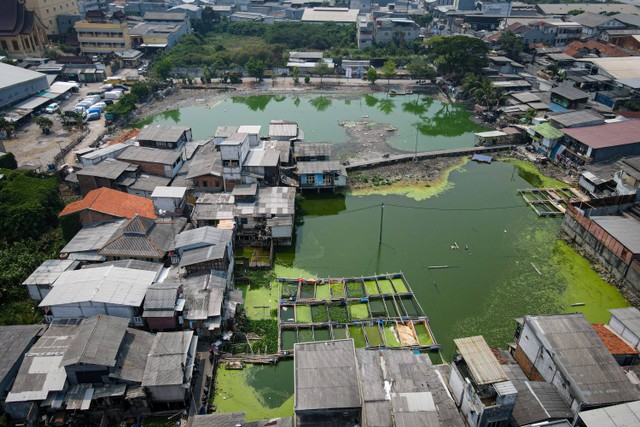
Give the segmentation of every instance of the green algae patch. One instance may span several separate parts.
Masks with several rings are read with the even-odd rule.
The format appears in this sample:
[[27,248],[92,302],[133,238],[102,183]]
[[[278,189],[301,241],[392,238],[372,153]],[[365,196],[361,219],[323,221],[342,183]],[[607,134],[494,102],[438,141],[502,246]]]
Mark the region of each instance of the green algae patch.
[[392,183],[388,185],[351,190],[351,194],[355,196],[378,195],[401,195],[418,201],[422,201],[439,195],[453,188],[454,184],[449,181],[449,176],[451,172],[462,167],[468,162],[468,158],[462,158],[459,163],[443,170],[437,180],[429,181],[401,180]]
[[278,308],[278,300],[280,295],[278,282],[272,281],[269,286],[257,287],[250,285],[247,286],[244,295],[245,300],[244,305],[245,312],[248,318],[256,320],[267,319],[271,319],[271,311]]
[[548,177],[540,172],[535,165],[527,161],[516,159],[504,159],[503,161],[514,165],[517,169],[519,176],[532,186],[538,188],[551,188],[568,187],[567,183]]
[[[293,416],[293,361],[282,361],[274,366],[266,366],[248,365],[242,370],[227,370],[220,366],[216,374],[216,386],[214,398],[218,413],[247,412],[247,421],[281,417]],[[292,377],[286,380],[282,377]]]
[[[562,266],[559,273],[567,281],[567,288],[561,296],[561,310],[565,313],[582,312],[590,323],[608,323],[610,316],[608,309],[627,307],[629,305],[617,288],[604,281],[591,267],[588,262],[563,241],[558,240],[553,252],[552,261]],[[577,303],[584,304],[583,306],[570,306]]]

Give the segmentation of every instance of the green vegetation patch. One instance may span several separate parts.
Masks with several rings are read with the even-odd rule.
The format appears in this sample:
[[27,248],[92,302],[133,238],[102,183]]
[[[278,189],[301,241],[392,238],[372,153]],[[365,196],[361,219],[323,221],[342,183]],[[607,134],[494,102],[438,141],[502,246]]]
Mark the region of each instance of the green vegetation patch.
[[568,186],[568,184],[546,176],[540,172],[538,168],[533,164],[527,161],[516,159],[505,159],[505,161],[514,165],[517,169],[519,176],[532,186],[538,188],[555,188]]
[[311,309],[309,306],[305,305],[296,305],[296,323],[311,323]]
[[333,304],[329,306],[329,317],[332,322],[341,323],[345,323],[348,321],[347,310],[345,306],[337,305],[338,304]]
[[331,294],[332,298],[344,298],[345,295],[344,291],[344,287],[343,283],[339,282],[341,283],[331,283],[330,288],[331,290]]
[[324,304],[322,305],[317,305],[311,306],[311,315],[313,323],[324,323],[328,321],[328,317],[327,310],[326,306]]
[[352,319],[366,319],[370,317],[368,308],[366,303],[358,303],[354,304],[349,304],[349,313]]
[[350,298],[360,298],[365,296],[364,291],[360,282],[347,282],[346,287],[347,292],[347,296]]

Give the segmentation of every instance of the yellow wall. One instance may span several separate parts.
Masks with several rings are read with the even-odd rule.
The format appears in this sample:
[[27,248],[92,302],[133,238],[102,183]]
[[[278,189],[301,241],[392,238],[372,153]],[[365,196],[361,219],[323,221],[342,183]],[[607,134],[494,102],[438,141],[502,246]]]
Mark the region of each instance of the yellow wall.
[[[75,27],[81,47],[82,53],[100,52],[123,51],[131,48],[131,42],[127,24],[125,23],[92,23],[84,20],[76,23]],[[117,46],[111,46],[107,43],[117,43]]]
[[26,0],[26,5],[29,10],[34,10],[37,15],[46,27],[46,34],[51,35],[58,34],[58,29],[56,15],[75,14],[79,14],[79,10],[77,0]]

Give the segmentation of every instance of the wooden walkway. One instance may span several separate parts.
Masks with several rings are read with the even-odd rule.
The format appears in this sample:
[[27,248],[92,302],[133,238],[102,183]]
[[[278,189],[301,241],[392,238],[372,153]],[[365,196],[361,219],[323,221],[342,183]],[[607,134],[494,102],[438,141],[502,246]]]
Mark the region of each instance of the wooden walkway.
[[516,145],[507,144],[502,145],[474,147],[418,152],[417,155],[412,153],[393,155],[383,158],[351,163],[344,167],[348,170],[364,169],[372,167],[387,165],[400,162],[410,161],[417,157],[418,160],[442,157],[453,157],[477,154],[496,152],[514,149]]

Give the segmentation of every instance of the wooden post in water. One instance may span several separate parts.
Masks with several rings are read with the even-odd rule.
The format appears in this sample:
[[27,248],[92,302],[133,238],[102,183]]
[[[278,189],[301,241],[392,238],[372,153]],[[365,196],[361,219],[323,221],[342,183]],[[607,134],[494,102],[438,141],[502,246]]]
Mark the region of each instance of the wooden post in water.
[[379,245],[383,244],[382,243],[383,233],[383,226],[384,208],[384,203],[382,203],[381,206],[380,228],[379,235]]

